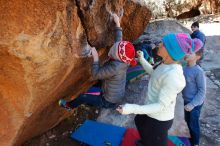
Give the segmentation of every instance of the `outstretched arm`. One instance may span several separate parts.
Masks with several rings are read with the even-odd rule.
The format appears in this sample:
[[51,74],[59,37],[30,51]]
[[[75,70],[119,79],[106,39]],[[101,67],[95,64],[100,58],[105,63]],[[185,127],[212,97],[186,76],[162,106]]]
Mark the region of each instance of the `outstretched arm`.
[[148,63],[145,59],[142,51],[137,51],[137,53],[139,61],[143,67],[145,71],[149,74],[153,74],[151,73],[155,70],[153,70],[153,66]]
[[171,105],[176,103],[176,98],[178,93],[181,92],[181,91],[185,85],[185,83],[183,80],[179,80],[178,77],[179,76],[171,75],[162,81],[162,83],[158,96],[158,100],[157,102],[145,105],[130,104],[126,104],[121,107],[122,108],[117,109],[120,113],[125,114],[150,114],[157,113],[162,111]]
[[113,19],[116,25],[115,32],[115,42],[123,41],[122,40],[122,28],[120,26],[120,18],[116,15],[118,14],[112,14]]

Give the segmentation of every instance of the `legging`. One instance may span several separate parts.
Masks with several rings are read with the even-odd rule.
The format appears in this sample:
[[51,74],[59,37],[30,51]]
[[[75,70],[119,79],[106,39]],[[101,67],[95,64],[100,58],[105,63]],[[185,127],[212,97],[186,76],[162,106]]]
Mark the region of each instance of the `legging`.
[[171,126],[173,122],[173,120],[165,121],[160,121],[150,117],[146,115],[136,115],[135,120],[135,124],[138,130],[141,137],[141,141],[143,145],[144,146],[167,146],[167,143],[168,131]]

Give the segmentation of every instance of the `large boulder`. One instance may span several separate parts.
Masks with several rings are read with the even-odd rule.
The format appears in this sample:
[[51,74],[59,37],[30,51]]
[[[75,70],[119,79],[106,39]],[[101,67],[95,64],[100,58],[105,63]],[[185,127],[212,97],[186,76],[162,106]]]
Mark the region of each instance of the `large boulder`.
[[110,18],[110,13],[116,13],[122,16],[122,26],[124,29],[124,39],[132,41],[136,39],[143,31],[151,17],[151,13],[149,9],[135,1],[117,0],[110,1],[106,0],[55,0],[40,0],[36,1],[32,0],[1,0],[0,3],[0,100],[0,146],[21,145],[24,141],[42,133],[55,126],[63,119],[71,114],[66,112],[58,107],[57,102],[60,97],[72,94],[73,99],[81,92],[87,89],[92,83],[90,75],[90,65],[93,59],[86,57],[89,45],[97,47],[102,58],[106,58],[106,54],[113,41],[113,24]]
[[220,12],[220,1],[218,0],[143,0],[152,12],[153,13],[153,17],[157,18],[158,17],[175,17],[179,19],[188,18],[189,18],[200,15],[201,14],[215,14]]

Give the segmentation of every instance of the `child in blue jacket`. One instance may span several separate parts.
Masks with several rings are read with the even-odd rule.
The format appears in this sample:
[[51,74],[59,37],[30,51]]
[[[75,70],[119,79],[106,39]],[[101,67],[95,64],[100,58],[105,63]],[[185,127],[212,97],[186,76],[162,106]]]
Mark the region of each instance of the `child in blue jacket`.
[[204,102],[206,90],[206,78],[203,69],[198,65],[196,63],[202,56],[202,51],[204,50],[200,50],[195,53],[186,56],[185,59],[187,62],[187,66],[183,68],[184,74],[186,81],[186,85],[182,93],[184,101],[185,120],[187,123],[190,133],[191,136],[190,141],[192,146],[197,146],[199,145],[200,133],[200,128],[199,121],[200,113],[202,106]]
[[199,64],[200,65],[202,60],[204,59],[204,49],[206,41],[206,38],[204,33],[200,31],[199,26],[199,22],[194,22],[191,26],[192,34],[190,35],[192,39],[196,38],[202,41],[203,43],[203,45],[201,49],[202,51],[202,55],[198,61],[197,60],[197,64]]

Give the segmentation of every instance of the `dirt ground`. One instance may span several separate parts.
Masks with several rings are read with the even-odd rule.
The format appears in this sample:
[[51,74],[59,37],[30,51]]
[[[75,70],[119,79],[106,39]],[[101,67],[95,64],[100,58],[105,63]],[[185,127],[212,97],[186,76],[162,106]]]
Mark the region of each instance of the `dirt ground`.
[[45,133],[41,135],[30,140],[24,144],[22,145],[25,146],[82,146],[81,144],[76,141],[72,140],[70,137],[71,133],[81,125],[86,119],[90,119],[92,120],[97,118],[99,111],[99,109],[83,105],[82,105],[76,110],[75,110],[74,114],[67,119],[61,122],[59,125]]
[[[218,75],[220,74],[220,70],[218,69],[213,69],[215,70],[211,70],[207,76],[207,91],[206,98],[201,114],[200,122],[201,128],[201,146],[220,146],[220,116],[219,111],[220,113],[220,106],[219,108],[220,102],[220,88],[219,84],[220,78]],[[220,68],[220,63],[219,66]]]

